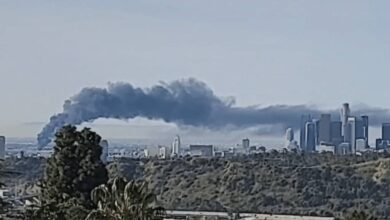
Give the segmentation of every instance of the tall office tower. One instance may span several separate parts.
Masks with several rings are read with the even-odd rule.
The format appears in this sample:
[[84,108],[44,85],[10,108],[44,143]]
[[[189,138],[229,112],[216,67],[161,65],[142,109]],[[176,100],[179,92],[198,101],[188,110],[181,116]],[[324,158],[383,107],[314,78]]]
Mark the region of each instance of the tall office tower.
[[319,121],[318,119],[314,119],[313,121],[315,126],[314,128],[315,130],[314,129],[315,133],[315,143],[316,147],[318,145],[320,145],[319,138]]
[[364,140],[364,142],[366,138],[365,135],[365,130],[364,123],[366,122],[364,122],[362,117],[355,117],[355,139],[360,141]]
[[382,126],[382,140],[390,140],[390,123],[383,123]]
[[365,115],[361,117],[363,124],[363,129],[365,144],[365,148],[368,148],[369,146],[368,142],[369,140],[369,121],[368,116]]
[[340,116],[342,124],[342,134],[344,138],[344,142],[347,142],[345,131],[346,131],[348,124],[347,126],[348,120],[349,115],[350,117],[350,108],[348,103],[344,103],[342,107]]
[[342,122],[340,121],[334,121],[332,122],[331,123],[331,143],[335,146],[337,146],[343,142],[343,138],[341,133],[342,127]]
[[312,121],[312,120],[310,115],[303,115],[301,116],[300,131],[300,147],[302,151],[305,151],[306,149],[306,144],[305,146],[306,140],[306,123]]
[[316,141],[316,127],[315,122],[307,122],[305,128],[305,151],[308,152],[313,152],[315,151]]
[[0,136],[0,159],[4,160],[5,158],[5,156],[6,152],[5,154],[6,142],[6,138],[4,136]]
[[107,140],[101,140],[100,145],[102,148],[101,160],[104,164],[106,164],[108,160],[108,153],[109,145]]
[[177,135],[174,140],[172,144],[172,157],[177,156],[179,156],[180,155],[181,145],[180,137]]
[[246,138],[242,140],[242,145],[244,149],[249,150],[250,144],[250,140],[247,138]]
[[328,144],[331,142],[331,115],[329,114],[321,114],[320,119],[318,123],[318,139],[317,144],[325,143]]
[[346,129],[347,142],[350,143],[351,151],[353,154],[356,153],[356,142],[357,138],[359,135],[359,126],[356,117],[349,117],[347,123],[347,131]]

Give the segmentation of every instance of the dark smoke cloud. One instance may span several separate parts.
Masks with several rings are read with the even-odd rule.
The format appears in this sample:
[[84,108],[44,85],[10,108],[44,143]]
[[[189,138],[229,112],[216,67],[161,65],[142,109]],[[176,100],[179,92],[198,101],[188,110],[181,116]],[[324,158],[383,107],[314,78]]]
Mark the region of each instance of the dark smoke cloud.
[[[233,99],[224,100],[217,96],[213,92],[205,83],[192,79],[160,84],[147,89],[138,88],[126,83],[117,83],[109,84],[108,88],[86,88],[65,102],[63,108],[63,112],[51,117],[49,122],[38,135],[38,144],[42,147],[48,144],[56,131],[61,127],[67,124],[79,125],[84,122],[90,122],[100,118],[111,118],[125,120],[137,117],[143,117],[149,119],[157,119],[185,126],[204,127],[210,129],[222,129],[227,128],[236,129],[267,126],[272,131],[288,127],[299,128],[300,115],[305,114],[320,115],[321,111],[315,108],[302,105],[289,106],[285,105],[277,105],[265,107],[235,107]],[[367,115],[373,115],[371,122],[378,123],[385,118],[389,120],[389,112],[384,109],[365,108],[358,111]],[[338,110],[329,112],[338,117]]]

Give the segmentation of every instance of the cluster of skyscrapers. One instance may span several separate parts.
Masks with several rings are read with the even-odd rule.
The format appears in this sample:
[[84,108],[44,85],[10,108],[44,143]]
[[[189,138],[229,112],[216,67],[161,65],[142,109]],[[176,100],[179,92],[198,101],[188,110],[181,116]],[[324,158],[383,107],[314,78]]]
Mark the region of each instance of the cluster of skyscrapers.
[[368,142],[368,133],[369,125],[368,116],[355,116],[351,115],[349,104],[345,102],[341,110],[339,120],[332,120],[332,114],[321,114],[319,119],[315,119],[310,115],[303,115],[301,119],[300,136],[300,150],[307,152],[324,151],[331,151],[338,154],[356,153],[357,151],[365,149],[369,147]]
[[389,150],[390,148],[390,123],[383,123],[382,126],[382,137],[377,139],[376,140],[376,149],[379,150]]

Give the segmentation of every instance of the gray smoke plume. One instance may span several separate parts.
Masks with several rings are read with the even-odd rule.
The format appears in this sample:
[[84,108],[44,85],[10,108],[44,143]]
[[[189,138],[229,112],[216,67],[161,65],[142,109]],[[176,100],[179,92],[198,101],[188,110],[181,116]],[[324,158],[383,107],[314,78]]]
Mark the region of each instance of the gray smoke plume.
[[[188,79],[168,83],[162,83],[147,89],[138,88],[126,83],[117,83],[109,84],[107,88],[86,88],[76,95],[65,101],[62,112],[51,117],[49,122],[38,135],[38,143],[40,147],[45,146],[50,143],[53,136],[58,129],[67,124],[78,125],[84,122],[90,122],[100,118],[110,118],[126,120],[138,117],[143,117],[149,119],[158,119],[180,125],[203,127],[211,129],[222,129],[227,127],[237,129],[261,126],[274,126],[281,129],[288,127],[299,128],[300,114],[311,114],[315,116],[322,113],[320,110],[303,105],[290,106],[284,105],[277,105],[260,108],[258,107],[235,107],[233,99],[224,100],[214,94],[212,90],[204,83],[193,79]],[[383,116],[389,118],[389,111],[382,109],[372,109],[368,108],[368,113],[361,109],[361,112],[366,114],[375,113],[376,117],[373,121],[378,123]],[[338,111],[331,111],[332,114],[338,115]]]

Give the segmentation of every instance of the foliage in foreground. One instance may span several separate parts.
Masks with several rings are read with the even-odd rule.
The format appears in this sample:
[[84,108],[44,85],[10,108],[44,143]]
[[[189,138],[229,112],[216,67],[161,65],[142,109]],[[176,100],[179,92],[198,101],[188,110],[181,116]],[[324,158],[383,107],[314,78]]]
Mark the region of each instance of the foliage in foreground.
[[86,127],[81,131],[77,131],[76,127],[72,126],[64,126],[56,135],[54,153],[47,162],[45,174],[41,187],[41,203],[33,215],[35,219],[60,220],[77,219],[84,219],[88,209],[94,208],[90,198],[90,193],[95,187],[107,182],[108,177],[106,168],[100,159],[102,150],[100,146],[101,137],[97,134]]
[[161,219],[164,214],[164,208],[156,206],[156,196],[148,191],[146,183],[138,184],[133,181],[128,182],[122,178],[114,178],[107,184],[99,186],[93,190],[91,196],[94,203],[96,204],[97,208],[91,211],[85,220],[144,220]]

